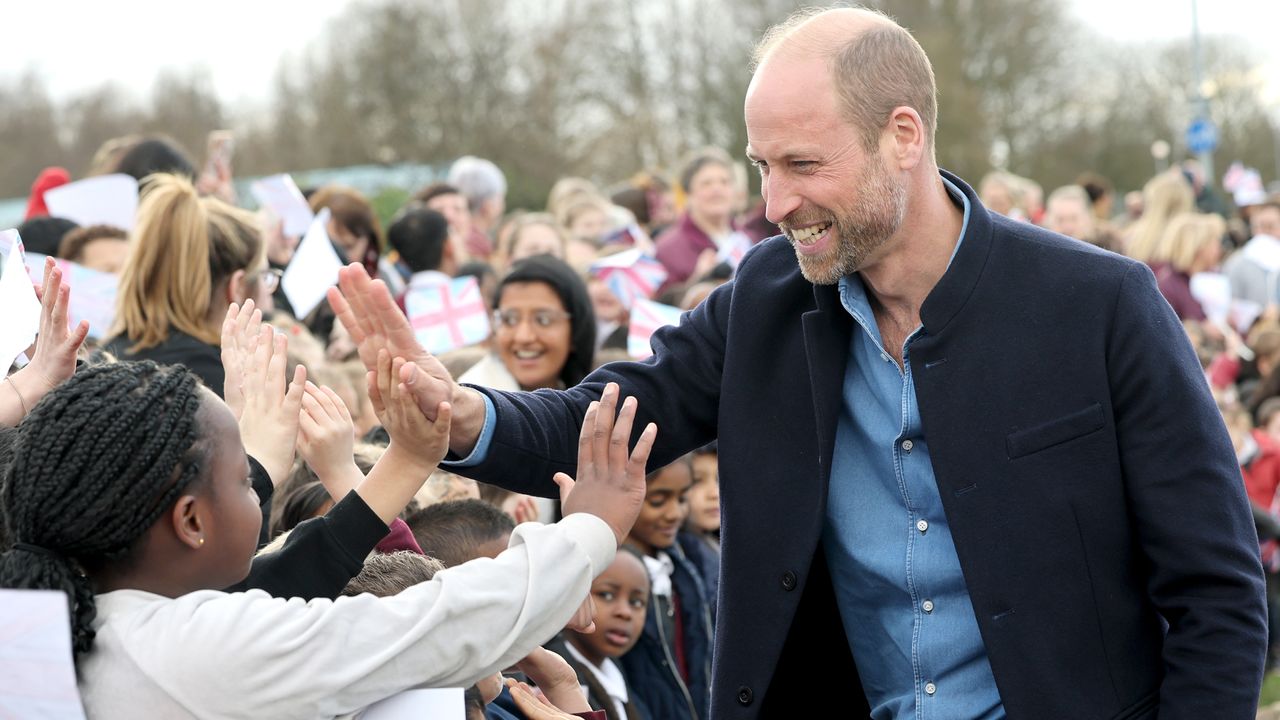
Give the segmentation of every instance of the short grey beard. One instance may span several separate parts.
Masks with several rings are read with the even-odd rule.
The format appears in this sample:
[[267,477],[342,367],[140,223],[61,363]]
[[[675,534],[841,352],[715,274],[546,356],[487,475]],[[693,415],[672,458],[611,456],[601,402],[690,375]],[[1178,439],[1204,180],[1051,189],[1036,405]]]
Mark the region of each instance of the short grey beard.
[[832,258],[810,258],[795,250],[802,276],[815,285],[830,285],[863,268],[871,256],[889,240],[905,220],[907,201],[904,187],[894,181],[880,168],[873,168],[863,177],[859,189],[859,197],[866,198],[863,204],[847,214],[835,216],[833,226],[839,241]]

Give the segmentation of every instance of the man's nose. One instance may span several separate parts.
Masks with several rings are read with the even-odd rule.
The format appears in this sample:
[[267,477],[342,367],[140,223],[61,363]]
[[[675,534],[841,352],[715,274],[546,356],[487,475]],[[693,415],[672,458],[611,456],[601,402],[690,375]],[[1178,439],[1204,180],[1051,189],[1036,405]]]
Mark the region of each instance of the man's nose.
[[762,196],[766,205],[766,219],[775,224],[779,224],[797,209],[800,204],[800,199],[791,184],[779,173],[774,172],[762,177]]

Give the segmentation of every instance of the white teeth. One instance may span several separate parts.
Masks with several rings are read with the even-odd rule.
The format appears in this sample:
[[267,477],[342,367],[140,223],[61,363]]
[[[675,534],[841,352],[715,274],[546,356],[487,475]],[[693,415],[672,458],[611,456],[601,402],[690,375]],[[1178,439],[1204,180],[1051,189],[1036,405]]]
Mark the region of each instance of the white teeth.
[[534,359],[540,357],[543,353],[539,351],[535,351],[515,350],[514,355],[519,359]]
[[791,237],[794,241],[804,245],[808,245],[812,243],[825,232],[831,226],[829,222],[826,224],[816,225],[791,231]]

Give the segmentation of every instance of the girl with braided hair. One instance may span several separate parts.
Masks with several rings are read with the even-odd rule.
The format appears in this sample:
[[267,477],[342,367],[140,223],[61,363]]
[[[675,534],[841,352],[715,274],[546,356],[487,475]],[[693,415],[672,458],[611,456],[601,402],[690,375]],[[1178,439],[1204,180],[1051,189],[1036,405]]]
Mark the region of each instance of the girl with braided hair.
[[[261,517],[237,423],[229,407],[183,369],[142,362],[102,365],[82,370],[45,397],[21,425],[0,507],[15,545],[0,557],[0,588],[60,589],[69,596],[81,695],[91,718],[328,718],[346,715],[413,686],[466,686],[521,659],[566,624],[596,573],[606,568],[637,515],[644,484],[644,467],[657,429],[648,426],[630,454],[625,450],[637,406],[629,398],[614,422],[619,390],[613,385],[584,418],[577,482],[560,476],[566,518],[556,525],[527,524],[515,530],[509,549],[494,559],[459,565],[395,596],[305,600],[273,598],[261,590],[221,592],[248,575]],[[430,422],[399,379],[405,361],[382,350],[370,375],[371,397],[392,442],[365,482],[392,477],[427,477],[447,450],[451,408],[440,402]],[[400,492],[369,497],[369,505],[380,517],[397,513],[421,483],[399,481]],[[302,393],[297,376],[290,392]]]

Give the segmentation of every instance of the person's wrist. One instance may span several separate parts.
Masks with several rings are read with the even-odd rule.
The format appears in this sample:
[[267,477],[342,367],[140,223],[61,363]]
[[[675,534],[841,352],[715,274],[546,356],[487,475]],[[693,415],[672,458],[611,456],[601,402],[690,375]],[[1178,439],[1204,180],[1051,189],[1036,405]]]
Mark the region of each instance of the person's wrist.
[[456,385],[453,395],[452,410],[452,419],[450,429],[450,450],[461,458],[470,454],[478,441],[484,425],[486,409],[484,398],[480,392],[472,388]]
[[12,386],[10,390],[17,393],[28,414],[41,399],[53,389],[53,385],[33,364],[29,364],[6,378],[6,382]]
[[410,449],[410,445],[406,443],[398,443],[392,438],[383,457],[388,457],[399,469],[421,475],[423,480],[437,469],[439,459],[421,453],[416,449]]

